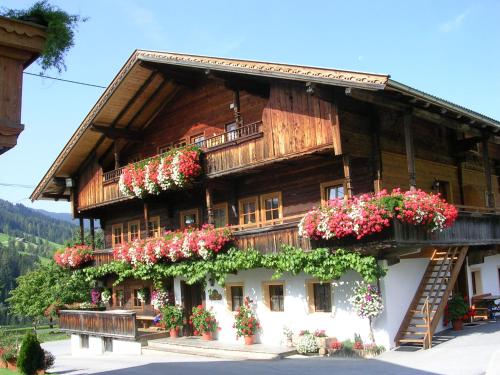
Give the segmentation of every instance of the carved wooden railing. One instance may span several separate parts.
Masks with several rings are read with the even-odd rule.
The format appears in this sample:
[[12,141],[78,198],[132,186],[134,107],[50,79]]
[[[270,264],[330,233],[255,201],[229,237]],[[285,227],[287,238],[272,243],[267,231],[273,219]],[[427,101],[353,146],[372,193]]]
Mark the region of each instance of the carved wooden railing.
[[115,183],[118,182],[124,168],[125,167],[122,167],[117,169],[103,173],[103,184]]
[[257,122],[251,123],[240,127],[236,129],[212,136],[194,144],[199,147],[208,151],[208,150],[216,148],[224,147],[230,145],[239,143],[246,140],[251,137],[258,135],[262,133],[262,120]]
[[136,313],[131,311],[96,311],[74,310],[61,310],[59,316],[59,323],[61,331],[78,334],[86,334],[125,339],[136,339],[137,335],[136,317]]

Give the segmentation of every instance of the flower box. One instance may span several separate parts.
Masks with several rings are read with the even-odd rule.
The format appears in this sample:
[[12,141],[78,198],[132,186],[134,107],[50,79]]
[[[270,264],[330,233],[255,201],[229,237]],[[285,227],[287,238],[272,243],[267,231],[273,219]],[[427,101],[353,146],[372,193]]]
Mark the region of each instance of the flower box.
[[86,245],[76,245],[74,246],[65,248],[64,250],[58,250],[54,255],[54,259],[57,264],[63,268],[76,269],[80,268],[88,264],[94,260],[93,252],[91,247]]

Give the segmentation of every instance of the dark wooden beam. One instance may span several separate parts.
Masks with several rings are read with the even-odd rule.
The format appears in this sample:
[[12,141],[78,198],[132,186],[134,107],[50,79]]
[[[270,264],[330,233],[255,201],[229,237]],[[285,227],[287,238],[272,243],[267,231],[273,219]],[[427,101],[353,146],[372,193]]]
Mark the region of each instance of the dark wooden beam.
[[309,95],[314,96],[320,99],[325,101],[332,102],[335,100],[334,90],[330,88],[325,87],[319,84],[312,82],[306,82],[305,86],[306,90],[306,91]]
[[407,164],[409,183],[410,190],[416,190],[416,178],[415,155],[413,138],[412,121],[412,117],[411,113],[406,113],[403,117],[404,132],[405,140],[405,147],[407,160]]
[[488,146],[488,137],[484,136],[482,140],[482,154],[484,171],[486,183],[486,207],[495,207],[494,197],[492,185],[492,179],[490,162]]
[[148,203],[144,202],[143,207],[144,218],[146,230],[145,237],[148,237],[149,231],[149,210]]
[[242,120],[240,109],[240,95],[239,88],[238,90],[237,88],[233,90],[233,103],[232,103],[235,121],[237,127],[239,128],[243,125]]
[[202,81],[206,78],[204,72],[197,70],[186,68],[176,68],[150,62],[144,62],[144,61],[140,63],[140,65],[150,69],[154,69],[162,74],[170,80],[180,85],[192,88],[199,86]]
[[213,225],[215,222],[213,210],[212,188],[208,185],[205,189],[206,210],[207,212],[207,222],[208,224]]
[[93,250],[95,250],[95,229],[94,218],[90,218],[90,227],[91,245]]
[[342,157],[344,176],[344,178],[346,182],[347,191],[347,195],[348,197],[352,197],[354,193],[353,191],[352,184],[351,164],[349,155],[343,155]]
[[483,138],[484,137],[469,137],[471,138],[466,138],[459,140],[455,142],[455,152],[459,153],[468,151],[474,148],[475,148],[478,143],[482,142]]
[[372,114],[370,118],[371,138],[371,147],[372,145],[371,155],[372,175],[374,186],[374,191],[379,192],[382,188],[382,173],[383,175],[382,159],[380,143],[380,119],[377,111],[373,108]]
[[121,139],[125,139],[129,141],[136,142],[143,142],[143,136],[141,132],[136,131],[123,128],[110,127],[109,125],[93,124],[90,128],[91,130],[102,134],[106,137],[114,140]]
[[80,238],[80,244],[82,244],[82,246],[85,242],[84,241],[84,218],[80,216],[79,219]]

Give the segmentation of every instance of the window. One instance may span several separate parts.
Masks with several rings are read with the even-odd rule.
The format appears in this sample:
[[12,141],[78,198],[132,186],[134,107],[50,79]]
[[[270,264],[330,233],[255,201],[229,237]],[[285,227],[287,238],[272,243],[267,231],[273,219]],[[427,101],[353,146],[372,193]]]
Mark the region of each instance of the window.
[[347,191],[344,180],[337,180],[325,182],[320,184],[321,196],[321,203],[324,204],[330,200],[339,198],[343,198],[347,193]]
[[123,224],[116,224],[112,225],[112,247],[114,247],[123,243]]
[[227,124],[225,127],[226,134],[227,138],[227,141],[231,141],[236,139],[238,137],[237,126],[236,122],[232,122],[234,123]]
[[194,227],[198,226],[199,222],[199,216],[198,209],[191,209],[189,210],[184,210],[180,212],[180,221],[181,229],[187,228]]
[[213,211],[214,225],[217,229],[218,228],[228,225],[228,207],[227,203],[220,203],[222,204],[217,204],[213,206],[212,213]]
[[476,271],[471,271],[472,292],[473,295],[478,295],[482,294],[482,285],[481,272],[478,270],[474,270]]
[[331,293],[331,283],[322,283],[314,281],[307,282],[307,287],[309,307],[309,312],[332,312]]
[[258,201],[257,196],[252,197],[239,200],[239,205],[240,225],[252,224],[257,223],[259,219],[258,206]]
[[270,310],[275,312],[280,311],[284,311],[284,294],[283,285],[281,284],[279,285],[269,285],[270,306]]
[[140,222],[139,220],[135,220],[128,223],[128,241],[131,242],[135,240],[140,239]]
[[235,311],[243,305],[244,298],[243,295],[243,287],[244,289],[243,283],[226,283],[225,290],[226,288],[226,294],[227,306],[230,311]]
[[142,301],[138,298],[140,291],[140,289],[134,289],[133,292],[133,306],[136,307],[141,307],[142,305]]
[[191,137],[191,143],[194,144],[199,147],[203,147],[203,145],[205,138],[203,134],[199,134]]
[[136,153],[128,157],[127,160],[128,163],[135,163],[141,160],[142,158],[142,157],[140,153]]
[[186,146],[186,141],[185,139],[181,139],[181,140],[176,141],[173,146],[175,148],[181,148]]
[[450,184],[448,181],[440,180],[439,180],[435,179],[432,185],[433,190],[441,195],[441,198],[445,199],[447,201],[451,202],[452,197]]
[[168,143],[170,144],[167,144],[158,148],[158,154],[162,154],[167,152],[173,148],[173,144],[172,143]]
[[122,289],[116,289],[115,294],[115,306],[118,307],[123,307],[125,304],[124,294],[124,290]]
[[160,218],[159,216],[155,216],[148,219],[148,237],[154,237],[156,238],[161,236],[160,222]]
[[88,349],[89,347],[89,335],[82,334],[81,336],[80,334],[81,344],[81,348],[84,349]]
[[281,192],[277,192],[273,193],[267,194],[260,196],[261,208],[261,220],[264,222],[273,221],[282,218],[282,207]]

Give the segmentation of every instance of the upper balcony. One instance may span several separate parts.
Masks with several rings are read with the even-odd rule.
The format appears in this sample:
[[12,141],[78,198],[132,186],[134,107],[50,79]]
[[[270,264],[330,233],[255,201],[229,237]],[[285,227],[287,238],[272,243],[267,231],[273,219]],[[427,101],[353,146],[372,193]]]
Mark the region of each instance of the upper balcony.
[[[214,136],[195,143],[202,151],[202,161],[203,173],[209,177],[225,171],[233,170],[249,164],[257,163],[265,158],[262,140],[263,134],[263,125],[261,120]],[[101,169],[96,163],[94,169],[83,175],[80,181],[80,188],[78,194],[78,209],[90,209],[106,204],[124,200],[132,198],[123,194],[119,188],[119,180],[125,166],[120,168],[103,173]]]

